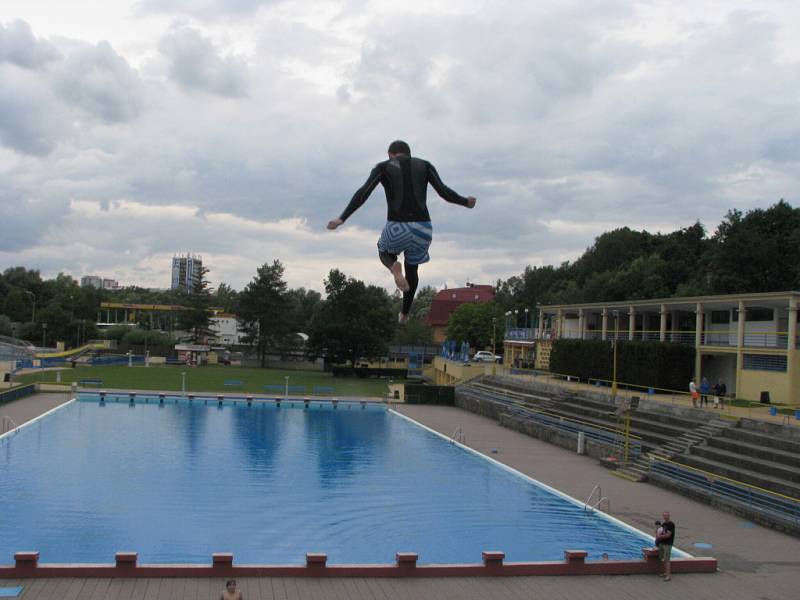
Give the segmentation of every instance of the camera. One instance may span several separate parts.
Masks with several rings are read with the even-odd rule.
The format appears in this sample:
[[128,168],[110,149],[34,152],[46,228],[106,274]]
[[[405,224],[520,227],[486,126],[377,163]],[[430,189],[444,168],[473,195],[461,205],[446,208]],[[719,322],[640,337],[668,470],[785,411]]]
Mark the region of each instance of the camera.
[[662,522],[660,521],[655,521],[654,524],[656,526],[661,526],[662,524]]

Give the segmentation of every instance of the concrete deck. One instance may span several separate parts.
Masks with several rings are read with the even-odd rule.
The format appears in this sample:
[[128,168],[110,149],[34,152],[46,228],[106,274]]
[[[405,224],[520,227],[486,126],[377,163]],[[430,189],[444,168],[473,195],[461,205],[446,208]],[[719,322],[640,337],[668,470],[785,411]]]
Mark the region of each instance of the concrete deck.
[[[710,555],[720,560],[720,571],[714,574],[675,575],[670,583],[653,576],[520,577],[514,578],[368,579],[239,578],[239,586],[248,600],[280,598],[287,600],[313,598],[394,600],[413,598],[519,600],[535,598],[562,599],[679,599],[781,600],[797,596],[797,574],[800,570],[800,539],[766,529],[656,486],[619,479],[591,459],[547,444],[502,427],[495,422],[456,408],[424,406],[402,406],[398,411],[448,436],[460,425],[468,446],[583,501],[596,483],[610,499],[612,515],[647,532],[663,510],[669,510],[677,527],[676,546],[697,556]],[[0,580],[0,587],[24,585],[22,598],[39,600],[59,598],[191,599],[218,598],[225,582],[220,579],[95,579],[75,578],[68,579]],[[38,396],[22,399],[4,406],[0,414],[28,414],[49,409],[57,399]],[[712,544],[711,550],[697,550],[693,543]]]

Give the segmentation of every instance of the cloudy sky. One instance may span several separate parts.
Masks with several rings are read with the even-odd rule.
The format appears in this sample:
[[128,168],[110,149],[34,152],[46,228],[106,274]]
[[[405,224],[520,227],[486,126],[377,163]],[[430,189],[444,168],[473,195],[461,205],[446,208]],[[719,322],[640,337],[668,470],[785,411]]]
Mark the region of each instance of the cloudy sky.
[[325,223],[339,214],[393,139],[407,139],[414,154],[433,161],[448,186],[479,199],[474,211],[445,203],[428,190],[435,235],[431,262],[421,270],[422,284],[490,283],[521,272],[526,265],[556,264],[577,258],[599,233],[621,225],[665,232],[700,221],[712,230],[730,208],[766,207],[783,197],[797,207],[800,166],[800,5],[791,0],[503,1],[463,0],[350,1],[282,0],[4,0],[0,5],[0,269],[18,265],[39,269],[44,276],[98,274],[128,284],[168,288],[171,256],[188,252],[202,255],[213,284],[225,282],[240,290],[263,262],[283,261],[289,286],[319,289],[331,267],[388,288],[391,280],[376,259],[375,243],[387,211],[381,189],[338,232],[325,231]]

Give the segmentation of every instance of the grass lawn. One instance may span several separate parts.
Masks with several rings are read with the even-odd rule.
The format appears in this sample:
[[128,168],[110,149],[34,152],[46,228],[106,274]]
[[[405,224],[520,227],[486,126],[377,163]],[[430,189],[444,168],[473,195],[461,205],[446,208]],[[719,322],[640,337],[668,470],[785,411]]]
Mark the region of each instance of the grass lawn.
[[[285,384],[285,377],[289,376],[289,386],[305,386],[305,392],[293,391],[297,395],[311,395],[314,385],[335,388],[331,395],[342,396],[382,397],[387,390],[387,379],[334,378],[331,374],[310,371],[246,368],[226,366],[187,367],[182,366],[93,366],[61,370],[61,382],[67,384],[85,379],[100,379],[104,388],[119,389],[181,391],[181,373],[186,372],[186,390],[196,392],[216,392],[266,394],[283,393],[276,390],[265,390],[264,385],[280,385],[282,391]],[[56,371],[44,371],[15,377],[15,381],[29,383],[33,382],[56,383]],[[225,386],[224,381],[242,381],[242,386]]]

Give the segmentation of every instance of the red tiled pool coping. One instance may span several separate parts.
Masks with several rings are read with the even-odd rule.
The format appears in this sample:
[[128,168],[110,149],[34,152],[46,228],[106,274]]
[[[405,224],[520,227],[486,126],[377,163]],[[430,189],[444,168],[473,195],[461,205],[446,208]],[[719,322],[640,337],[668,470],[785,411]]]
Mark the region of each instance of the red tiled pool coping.
[[[642,560],[615,560],[585,561],[586,551],[567,550],[563,561],[521,563],[506,563],[504,553],[497,551],[482,552],[483,564],[417,564],[418,554],[405,552],[397,553],[395,564],[328,565],[326,553],[307,553],[305,565],[234,565],[232,553],[213,554],[211,565],[160,564],[156,565],[138,564],[136,552],[120,552],[115,555],[116,564],[39,564],[39,552],[16,552],[14,565],[0,565],[0,578],[98,577],[103,578],[132,577],[246,577],[250,576],[271,577],[281,576],[294,577],[460,577],[491,576],[616,575],[655,574],[661,571],[657,550],[645,547]],[[672,573],[711,573],[717,571],[717,559],[709,557],[672,559]]]

